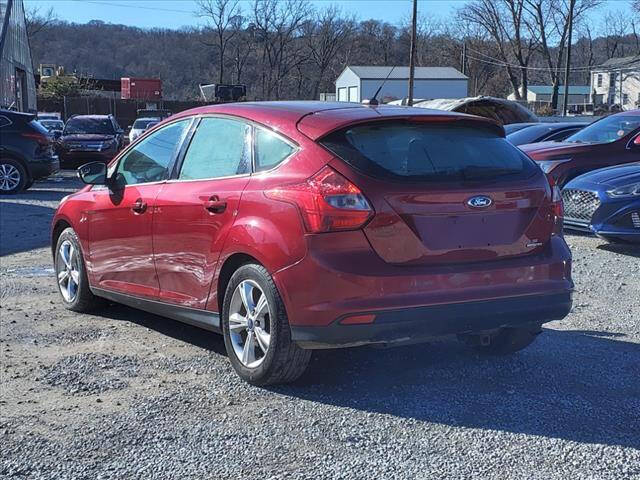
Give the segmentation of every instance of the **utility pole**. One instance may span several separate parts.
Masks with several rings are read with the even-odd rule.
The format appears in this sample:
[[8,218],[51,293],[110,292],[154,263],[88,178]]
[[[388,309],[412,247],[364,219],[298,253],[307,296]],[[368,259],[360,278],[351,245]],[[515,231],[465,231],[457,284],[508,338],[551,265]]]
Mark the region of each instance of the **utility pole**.
[[461,70],[464,76],[465,74],[466,76],[466,41],[463,41],[462,54],[462,66]]
[[568,37],[567,50],[566,63],[564,85],[563,113],[563,117],[567,115],[568,106],[570,62],[571,56],[572,33],[573,21],[573,15],[575,0],[569,0],[569,20]]
[[414,80],[415,68],[416,37],[417,13],[417,0],[413,0],[412,30],[411,34],[411,38],[409,68],[409,80],[408,103],[409,107],[413,105]]

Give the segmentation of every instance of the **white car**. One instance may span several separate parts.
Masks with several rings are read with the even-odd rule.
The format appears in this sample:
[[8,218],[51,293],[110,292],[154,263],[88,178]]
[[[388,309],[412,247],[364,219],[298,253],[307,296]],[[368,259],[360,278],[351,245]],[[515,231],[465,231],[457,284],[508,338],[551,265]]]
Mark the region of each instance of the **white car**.
[[144,118],[138,118],[134,123],[131,129],[129,134],[129,138],[130,142],[132,142],[145,131],[160,122],[160,118],[156,117],[148,117]]

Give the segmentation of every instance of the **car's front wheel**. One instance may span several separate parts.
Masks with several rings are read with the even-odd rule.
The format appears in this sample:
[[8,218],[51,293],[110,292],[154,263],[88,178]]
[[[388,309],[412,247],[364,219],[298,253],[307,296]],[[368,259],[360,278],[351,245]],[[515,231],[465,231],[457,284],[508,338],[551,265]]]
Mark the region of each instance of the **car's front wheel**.
[[79,241],[74,230],[70,227],[62,232],[57,241],[54,261],[57,284],[64,304],[67,309],[79,312],[88,312],[101,306],[105,303],[101,298],[94,296],[90,290],[84,261]]
[[302,375],[308,365],[312,351],[299,348],[291,339],[291,334],[285,308],[274,282],[265,268],[257,264],[246,264],[239,268],[232,276],[227,287],[223,302],[222,323],[225,346],[232,365],[239,376],[249,383],[262,386],[272,384],[292,382]]
[[7,158],[2,158],[0,161],[0,194],[13,194],[21,192],[29,180],[27,173],[23,165],[19,162],[13,159]]

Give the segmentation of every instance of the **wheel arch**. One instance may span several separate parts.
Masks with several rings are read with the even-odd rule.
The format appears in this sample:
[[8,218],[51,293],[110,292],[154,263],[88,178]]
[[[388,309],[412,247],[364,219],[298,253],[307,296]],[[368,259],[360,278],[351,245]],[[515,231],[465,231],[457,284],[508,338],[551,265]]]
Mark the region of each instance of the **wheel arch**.
[[51,236],[51,245],[52,255],[55,257],[56,248],[58,240],[63,231],[67,228],[73,227],[67,220],[63,218],[56,219],[56,221],[52,229]]
[[209,298],[209,303],[215,301],[219,313],[222,314],[222,306],[226,289],[233,274],[237,269],[246,264],[253,263],[260,265],[266,268],[264,264],[255,257],[245,252],[237,252],[228,256],[224,261],[219,271],[216,281],[216,288],[214,292],[217,298],[213,299]]

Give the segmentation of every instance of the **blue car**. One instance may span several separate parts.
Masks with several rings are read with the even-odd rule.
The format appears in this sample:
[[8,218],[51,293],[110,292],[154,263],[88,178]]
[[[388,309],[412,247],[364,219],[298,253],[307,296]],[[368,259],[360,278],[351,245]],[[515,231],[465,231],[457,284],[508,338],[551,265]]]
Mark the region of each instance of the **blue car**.
[[567,183],[562,192],[564,207],[564,228],[594,233],[598,236],[610,241],[640,242],[640,163],[630,163],[591,171],[576,178]]

